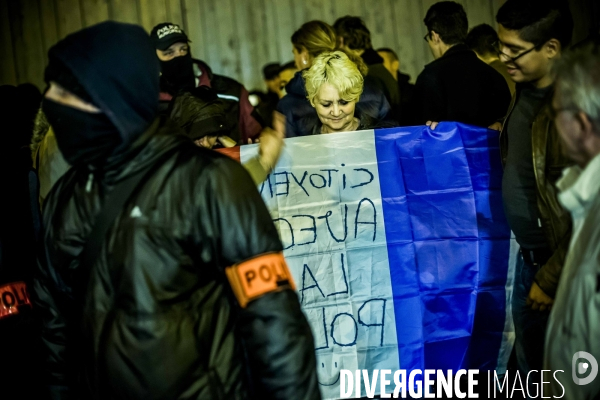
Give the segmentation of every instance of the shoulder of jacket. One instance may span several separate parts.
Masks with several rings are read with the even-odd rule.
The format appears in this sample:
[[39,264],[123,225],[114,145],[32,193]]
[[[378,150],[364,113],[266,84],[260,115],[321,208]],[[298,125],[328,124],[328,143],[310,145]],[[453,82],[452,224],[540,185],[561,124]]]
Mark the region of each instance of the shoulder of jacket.
[[191,144],[186,146],[181,146],[173,155],[168,170],[173,179],[169,178],[170,183],[179,186],[182,181],[189,182],[195,192],[201,191],[205,188],[213,186],[217,182],[224,181],[222,182],[230,181],[232,177],[236,176],[244,170],[240,162],[234,160],[228,156],[215,151]]
[[435,60],[431,63],[426,65],[423,70],[417,77],[415,85],[422,85],[425,83],[429,85],[433,82],[437,82],[438,79],[441,72],[444,68],[438,64],[432,66],[432,64],[440,60]]
[[368,68],[369,72],[378,72],[388,71],[382,63],[376,63],[378,64],[374,64],[368,65]]
[[213,74],[213,77],[211,82],[213,86],[222,86],[220,85],[227,86],[229,90],[234,90],[239,93],[242,90],[243,86],[241,83],[232,78],[226,76],[215,74]]

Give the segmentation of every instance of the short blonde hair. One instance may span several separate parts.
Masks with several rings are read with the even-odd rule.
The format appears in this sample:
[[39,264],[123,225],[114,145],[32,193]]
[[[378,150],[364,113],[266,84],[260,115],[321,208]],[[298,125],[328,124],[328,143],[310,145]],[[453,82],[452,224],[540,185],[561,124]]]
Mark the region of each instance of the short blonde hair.
[[327,83],[335,87],[340,92],[340,98],[346,101],[358,101],[363,90],[364,79],[356,64],[350,60],[344,52],[337,51],[325,52],[315,58],[311,67],[302,73],[304,79],[307,93],[307,97],[313,107],[315,106],[315,99],[322,85]]

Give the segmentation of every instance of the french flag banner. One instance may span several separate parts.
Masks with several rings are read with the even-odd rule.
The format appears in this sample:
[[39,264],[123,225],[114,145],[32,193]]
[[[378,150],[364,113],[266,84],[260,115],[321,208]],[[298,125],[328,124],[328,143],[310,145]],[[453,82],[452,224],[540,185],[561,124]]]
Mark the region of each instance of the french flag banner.
[[[440,123],[435,130],[422,126],[330,134],[286,139],[282,156],[276,168],[258,188],[271,213],[285,249],[285,256],[295,281],[299,299],[314,333],[318,378],[324,399],[335,399],[340,397],[340,370],[363,370],[468,369],[493,370],[503,374],[515,339],[510,307],[516,248],[503,212],[498,132],[456,123]],[[255,145],[241,147],[239,156],[242,164],[257,153]]]

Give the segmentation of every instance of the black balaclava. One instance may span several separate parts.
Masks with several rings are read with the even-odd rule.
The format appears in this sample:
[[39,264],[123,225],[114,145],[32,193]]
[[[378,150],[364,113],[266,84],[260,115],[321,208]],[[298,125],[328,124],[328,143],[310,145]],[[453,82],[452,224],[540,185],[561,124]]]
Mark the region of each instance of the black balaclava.
[[187,91],[192,90],[195,86],[195,77],[191,53],[188,51],[187,55],[175,57],[168,61],[160,61],[162,73],[161,78],[161,90],[162,90],[174,95],[182,91]]
[[100,109],[100,113],[89,113],[45,99],[43,108],[56,134],[57,142],[67,161],[78,163],[99,163],[110,155],[124,151],[147,129],[157,115],[159,91],[159,64],[148,34],[139,26],[108,21],[84,29],[67,36],[50,49],[46,79],[55,82]]
[[[116,127],[103,112],[93,113],[84,111],[44,98],[42,104],[42,108],[47,119],[54,131],[58,145],[65,160],[73,166],[82,163],[91,164],[97,164],[103,162],[121,143],[121,136]],[[54,82],[75,95],[87,103],[93,104],[93,100],[66,66],[58,59],[54,57],[49,59],[49,64],[45,72],[45,81]]]
[[118,148],[122,141],[119,133],[115,126],[104,113],[92,113],[79,110],[45,98],[42,103],[43,110],[55,134],[57,142],[62,154],[67,162],[72,165],[83,163],[95,165],[104,161]]

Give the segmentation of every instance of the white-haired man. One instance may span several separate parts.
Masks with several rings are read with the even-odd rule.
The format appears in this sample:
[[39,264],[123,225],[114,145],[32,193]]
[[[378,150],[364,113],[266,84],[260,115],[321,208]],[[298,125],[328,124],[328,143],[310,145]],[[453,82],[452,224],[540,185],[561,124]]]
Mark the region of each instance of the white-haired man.
[[598,373],[598,361],[600,357],[600,239],[600,130],[600,47],[596,41],[566,55],[556,66],[557,82],[552,104],[553,117],[567,153],[578,164],[565,170],[557,185],[560,190],[559,199],[563,206],[571,213],[573,221],[573,233],[549,322],[546,337],[544,369],[553,371],[561,370],[565,372],[555,374],[557,380],[549,377],[551,393],[557,397],[576,399],[591,399],[600,396],[600,379],[594,379]]

